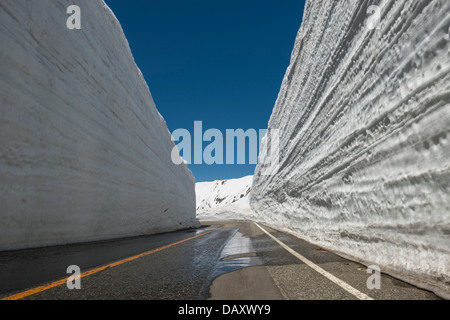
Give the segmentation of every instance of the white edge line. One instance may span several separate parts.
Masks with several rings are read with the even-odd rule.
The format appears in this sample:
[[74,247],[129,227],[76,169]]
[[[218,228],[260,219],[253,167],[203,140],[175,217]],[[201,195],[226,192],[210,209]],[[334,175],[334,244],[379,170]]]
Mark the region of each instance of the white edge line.
[[342,288],[356,297],[361,300],[374,300],[374,299],[361,292],[350,285],[331,274],[309,260],[279,240],[263,228],[257,223],[255,223],[260,229],[274,240],[290,253],[310,267],[330,280]]

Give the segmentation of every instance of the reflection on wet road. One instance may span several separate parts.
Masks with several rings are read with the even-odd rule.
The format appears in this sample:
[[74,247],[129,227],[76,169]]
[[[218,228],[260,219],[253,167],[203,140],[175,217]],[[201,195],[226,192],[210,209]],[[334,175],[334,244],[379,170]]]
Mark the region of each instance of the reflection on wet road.
[[213,274],[213,278],[214,278],[225,273],[228,273],[246,267],[262,265],[264,263],[258,257],[254,248],[253,247],[251,239],[243,236],[241,232],[236,229],[233,235],[222,251],[220,258],[216,266]]

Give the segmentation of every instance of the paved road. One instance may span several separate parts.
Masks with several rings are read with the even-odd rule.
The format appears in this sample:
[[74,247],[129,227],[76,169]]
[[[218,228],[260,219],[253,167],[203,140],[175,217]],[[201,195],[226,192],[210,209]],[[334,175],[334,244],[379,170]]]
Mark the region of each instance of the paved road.
[[[51,300],[73,299],[138,299],[203,300],[207,299],[234,300],[261,300],[376,299],[440,299],[435,295],[383,274],[381,276],[381,289],[367,289],[367,279],[371,276],[365,267],[291,236],[254,223],[225,221],[221,222],[203,222],[202,228],[168,233],[109,241],[6,252],[0,253],[0,298]],[[81,271],[80,289],[68,289],[66,268],[71,265],[78,265]]]

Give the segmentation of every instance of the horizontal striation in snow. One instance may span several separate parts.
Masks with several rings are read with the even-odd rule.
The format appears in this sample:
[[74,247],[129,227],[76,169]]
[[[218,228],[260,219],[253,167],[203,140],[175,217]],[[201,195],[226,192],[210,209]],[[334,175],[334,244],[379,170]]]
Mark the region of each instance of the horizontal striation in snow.
[[[298,33],[293,52],[268,127],[280,131],[279,167],[264,168],[271,175],[263,175],[262,165],[257,166],[249,201],[259,220],[367,264],[376,264],[383,270],[450,299],[450,2],[445,0],[371,1],[310,1],[306,3],[302,25]],[[266,164],[274,161],[268,147],[271,142],[263,140],[260,162]],[[378,5],[380,9],[380,23],[374,24],[369,5]]]
[[135,63],[127,41],[120,25],[112,12],[102,0],[81,0],[76,3],[81,8],[81,30],[70,30],[66,28],[67,8],[73,1],[38,0],[8,0],[0,2],[0,250],[59,244],[153,233],[197,226],[198,222],[195,217],[195,180],[185,165],[177,166],[171,162],[171,152],[174,145],[164,120],[158,112],[143,76]]

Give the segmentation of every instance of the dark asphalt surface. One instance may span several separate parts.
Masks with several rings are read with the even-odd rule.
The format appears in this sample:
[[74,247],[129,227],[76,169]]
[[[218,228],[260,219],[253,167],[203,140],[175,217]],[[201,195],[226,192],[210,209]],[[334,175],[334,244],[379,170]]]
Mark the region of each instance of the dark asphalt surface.
[[[81,290],[69,290],[65,283],[55,287],[28,296],[23,299],[52,300],[101,300],[162,300],[249,299],[255,300],[264,299],[314,300],[319,299],[356,299],[354,296],[312,269],[283,248],[252,222],[204,222],[201,229],[187,230],[155,235],[99,242],[5,252],[0,252],[0,298],[4,298],[53,281],[67,278],[66,270],[69,265],[78,265],[82,272],[200,235],[195,238],[147,255],[81,278]],[[263,226],[270,233],[293,249],[325,270],[357,289],[375,299],[440,299],[432,293],[415,287],[383,274],[381,289],[369,290],[366,285],[368,275],[364,266],[345,259],[333,253],[324,251],[306,242]],[[212,231],[204,235],[199,234]]]

